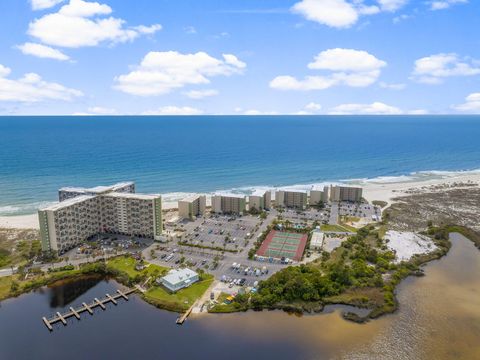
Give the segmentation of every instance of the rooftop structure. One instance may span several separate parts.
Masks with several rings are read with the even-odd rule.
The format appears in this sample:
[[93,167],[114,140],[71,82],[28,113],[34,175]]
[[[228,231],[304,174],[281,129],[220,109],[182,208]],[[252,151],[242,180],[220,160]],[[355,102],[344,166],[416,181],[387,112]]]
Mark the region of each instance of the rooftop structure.
[[206,196],[202,195],[193,195],[178,201],[178,208],[179,216],[183,218],[191,219],[192,220],[199,216],[203,216],[205,214],[206,202]]
[[199,275],[195,272],[187,268],[182,269],[173,269],[169,271],[167,275],[159,279],[159,282],[169,290],[175,292],[181,289],[185,288],[198,281],[199,281]]
[[310,242],[310,249],[319,250],[321,250],[323,245],[325,234],[319,230],[317,229],[313,231],[312,230],[312,234]]
[[212,196],[212,211],[215,213],[238,214],[243,214],[246,210],[246,196],[242,195],[230,194],[219,194]]
[[78,196],[85,195],[97,195],[104,194],[109,192],[126,193],[135,193],[135,182],[121,182],[116,184],[108,186],[98,186],[90,188],[76,187],[63,187],[58,191],[59,201],[61,202]]
[[282,189],[276,191],[275,196],[275,202],[277,206],[300,209],[305,209],[307,205],[307,193],[304,191],[280,190]]

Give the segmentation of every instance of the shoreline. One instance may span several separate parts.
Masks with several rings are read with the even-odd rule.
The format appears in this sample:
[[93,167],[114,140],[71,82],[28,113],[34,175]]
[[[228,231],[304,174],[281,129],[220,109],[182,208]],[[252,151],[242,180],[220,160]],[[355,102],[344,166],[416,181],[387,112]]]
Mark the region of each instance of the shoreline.
[[[474,171],[454,172],[443,172],[436,178],[428,178],[411,180],[411,176],[397,176],[387,180],[383,177],[368,179],[347,180],[333,183],[341,183],[354,186],[361,186],[363,189],[363,197],[370,202],[375,201],[383,201],[387,203],[387,207],[392,204],[394,198],[406,195],[413,190],[418,191],[427,191],[426,187],[437,186],[450,186],[456,183],[473,183],[480,184],[480,171],[472,170]],[[36,213],[31,214],[17,215],[0,215],[0,228],[15,229],[39,229],[38,218]],[[164,201],[162,210],[169,211],[177,210],[177,204],[176,200]],[[292,185],[290,188],[309,189],[314,185]],[[209,205],[209,199],[207,199],[207,205]],[[285,186],[284,188],[289,188],[289,186]],[[206,195],[211,197],[211,194]]]

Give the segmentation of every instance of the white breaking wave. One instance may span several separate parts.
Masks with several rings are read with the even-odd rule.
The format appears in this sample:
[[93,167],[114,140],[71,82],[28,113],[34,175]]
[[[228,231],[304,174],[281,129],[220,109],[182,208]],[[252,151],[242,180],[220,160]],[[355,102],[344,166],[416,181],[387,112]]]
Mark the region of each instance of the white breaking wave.
[[29,214],[36,213],[38,209],[49,206],[56,203],[54,202],[48,202],[44,201],[42,202],[36,202],[24,204],[12,205],[8,205],[0,206],[0,215],[6,216],[11,215],[24,215]]
[[[327,181],[316,183],[287,185],[283,186],[263,185],[252,185],[226,189],[218,189],[214,191],[205,193],[198,193],[207,196],[207,205],[209,205],[211,196],[217,194],[228,194],[243,195],[247,196],[257,191],[263,191],[281,189],[297,191],[309,191],[315,188],[323,189],[324,186],[345,184],[350,185],[364,186],[374,184],[397,184],[419,182],[433,180],[449,179],[457,176],[480,175],[480,169],[472,169],[474,170],[446,171],[434,170],[413,172],[407,175],[391,176],[381,176],[373,178],[367,178],[347,179]],[[11,215],[30,214],[35,213],[38,209],[56,203],[54,202],[35,202],[28,204],[0,206],[0,215]],[[193,194],[198,194],[195,192],[173,192],[162,194],[163,205],[165,209],[177,207],[178,201]],[[272,199],[274,199],[274,193],[272,193]]]

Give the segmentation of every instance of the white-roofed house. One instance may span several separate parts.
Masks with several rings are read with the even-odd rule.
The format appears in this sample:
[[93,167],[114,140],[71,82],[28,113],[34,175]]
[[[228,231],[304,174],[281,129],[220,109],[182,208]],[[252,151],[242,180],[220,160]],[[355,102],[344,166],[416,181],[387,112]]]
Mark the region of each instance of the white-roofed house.
[[181,269],[173,269],[169,271],[167,275],[157,280],[161,284],[169,290],[175,292],[184,288],[188,287],[195,282],[199,281],[199,275],[194,271],[187,268]]

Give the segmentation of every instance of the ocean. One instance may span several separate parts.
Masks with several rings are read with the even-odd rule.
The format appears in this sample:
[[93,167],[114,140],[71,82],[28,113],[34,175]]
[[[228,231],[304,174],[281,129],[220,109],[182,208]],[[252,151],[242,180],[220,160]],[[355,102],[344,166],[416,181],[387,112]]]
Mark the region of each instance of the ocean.
[[40,207],[56,201],[58,188],[65,186],[86,186],[107,185],[115,182],[131,180],[136,182],[137,192],[162,193],[166,202],[173,202],[189,193],[231,192],[248,194],[257,189],[280,187],[308,188],[332,182],[344,182],[351,183],[408,181],[449,176],[460,171],[480,171],[480,116],[447,116],[187,116],[183,117],[93,116],[0,117],[0,215],[16,215],[33,213]]

